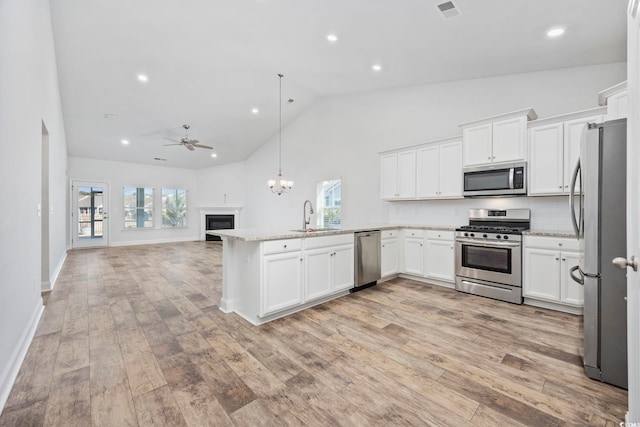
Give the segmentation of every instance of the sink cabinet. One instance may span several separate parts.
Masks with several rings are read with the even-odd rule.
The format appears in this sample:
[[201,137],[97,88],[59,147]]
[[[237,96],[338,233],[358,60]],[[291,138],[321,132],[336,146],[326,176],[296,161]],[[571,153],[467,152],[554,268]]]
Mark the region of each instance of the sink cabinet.
[[354,252],[353,235],[348,235],[347,239],[337,236],[314,238],[314,242],[310,242],[309,248],[304,251],[304,286],[305,290],[304,297],[305,301],[311,301],[338,291],[349,289],[354,286]]

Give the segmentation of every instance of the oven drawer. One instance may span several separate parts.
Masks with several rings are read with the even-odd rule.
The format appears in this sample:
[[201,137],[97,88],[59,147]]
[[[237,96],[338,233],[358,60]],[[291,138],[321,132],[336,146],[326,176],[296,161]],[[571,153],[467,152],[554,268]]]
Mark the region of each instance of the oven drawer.
[[516,304],[522,304],[522,288],[487,282],[484,282],[480,280],[468,280],[460,277],[456,277],[456,283],[455,288],[459,291],[472,294],[509,302]]

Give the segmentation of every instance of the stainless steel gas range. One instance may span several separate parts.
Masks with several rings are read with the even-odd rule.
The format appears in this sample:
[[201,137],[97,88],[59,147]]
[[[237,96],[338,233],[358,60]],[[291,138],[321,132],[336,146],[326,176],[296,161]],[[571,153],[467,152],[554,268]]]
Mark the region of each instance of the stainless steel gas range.
[[456,229],[455,245],[456,249],[456,289],[460,291],[505,301],[517,304],[522,304],[522,232],[530,228],[530,209],[510,209],[502,210],[480,209],[469,209],[469,225],[463,226]]

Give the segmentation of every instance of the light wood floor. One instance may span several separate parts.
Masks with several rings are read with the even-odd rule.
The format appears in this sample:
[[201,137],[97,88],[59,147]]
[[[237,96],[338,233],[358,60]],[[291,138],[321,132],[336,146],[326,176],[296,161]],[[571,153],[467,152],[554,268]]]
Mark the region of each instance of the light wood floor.
[[71,251],[50,297],[33,341],[0,420],[0,426],[78,425],[145,426],[227,426],[333,425],[538,426],[573,425],[618,426],[626,411],[626,391],[588,379],[581,368],[581,318],[527,306],[517,306],[400,278],[256,328],[236,315],[220,313],[221,245],[212,241]]

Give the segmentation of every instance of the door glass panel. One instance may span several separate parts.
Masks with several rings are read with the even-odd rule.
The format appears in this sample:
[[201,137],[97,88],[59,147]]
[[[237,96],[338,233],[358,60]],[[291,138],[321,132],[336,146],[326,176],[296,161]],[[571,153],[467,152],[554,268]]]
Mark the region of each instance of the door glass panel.
[[78,238],[82,240],[91,239],[99,239],[103,237],[103,224],[104,216],[103,189],[100,187],[92,187],[82,186],[78,188],[77,216],[78,220]]

